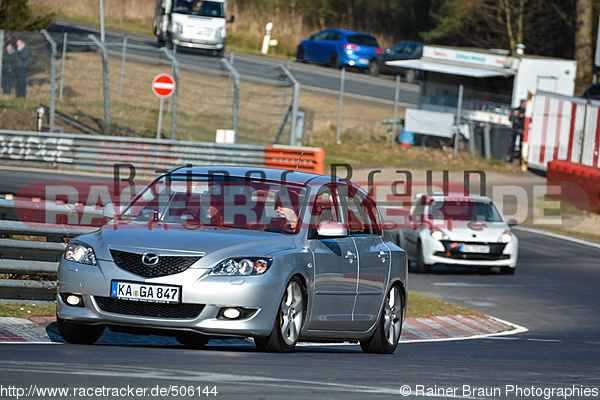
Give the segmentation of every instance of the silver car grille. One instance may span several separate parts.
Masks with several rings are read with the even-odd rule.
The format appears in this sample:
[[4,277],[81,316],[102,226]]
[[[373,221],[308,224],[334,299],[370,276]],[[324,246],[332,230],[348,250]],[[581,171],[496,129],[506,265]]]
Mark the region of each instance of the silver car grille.
[[182,272],[186,270],[202,257],[198,256],[187,257],[179,256],[161,256],[157,265],[147,265],[142,263],[143,254],[111,249],[110,251],[114,261],[118,267],[127,271],[143,277],[158,277],[170,275]]
[[98,306],[102,311],[112,313],[125,315],[172,319],[195,319],[201,313],[204,308],[204,304],[179,304],[157,303],[125,300],[106,297],[96,296],[94,298]]

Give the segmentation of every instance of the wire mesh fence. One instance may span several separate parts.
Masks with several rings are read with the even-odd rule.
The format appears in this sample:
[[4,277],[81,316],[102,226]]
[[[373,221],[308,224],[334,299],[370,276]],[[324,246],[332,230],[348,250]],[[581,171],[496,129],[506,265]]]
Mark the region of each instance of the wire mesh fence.
[[[22,40],[31,52],[31,59],[26,78],[26,100],[16,98],[14,82],[10,92],[3,92],[1,99],[4,105],[12,103],[19,107],[35,107],[38,103],[47,106],[46,110],[57,116],[55,122],[46,117],[45,123],[67,132],[105,133],[124,136],[156,137],[160,101],[151,90],[152,78],[161,73],[168,73],[178,78],[174,96],[165,101],[162,137],[181,140],[214,141],[217,129],[236,129],[236,143],[271,144],[281,130],[283,122],[287,122],[279,143],[288,143],[291,126],[289,118],[285,118],[293,99],[293,83],[277,68],[269,67],[265,73],[270,76],[270,84],[240,81],[237,89],[228,69],[195,71],[180,68],[179,63],[171,61],[165,51],[156,47],[135,45],[126,40],[104,44],[107,56],[105,60],[99,42],[89,35],[72,33],[22,32],[0,31],[0,43],[3,53],[0,62],[3,66],[2,83],[12,79],[7,70],[11,57],[6,50],[8,44],[16,45],[16,40]],[[3,126],[8,129],[19,129],[19,127]],[[174,128],[170,133],[168,127]]]

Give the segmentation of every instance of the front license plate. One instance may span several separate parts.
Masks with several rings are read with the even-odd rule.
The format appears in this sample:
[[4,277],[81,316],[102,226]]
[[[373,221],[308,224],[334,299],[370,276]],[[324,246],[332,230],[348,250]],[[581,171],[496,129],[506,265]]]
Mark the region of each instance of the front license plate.
[[358,61],[358,63],[364,65],[369,63],[369,60],[364,58],[360,58]]
[[165,303],[180,303],[181,286],[161,285],[142,283],[129,282],[111,281],[111,297],[121,299],[128,300],[152,302]]
[[460,246],[461,252],[468,253],[489,253],[490,249],[489,245],[474,245],[464,244]]

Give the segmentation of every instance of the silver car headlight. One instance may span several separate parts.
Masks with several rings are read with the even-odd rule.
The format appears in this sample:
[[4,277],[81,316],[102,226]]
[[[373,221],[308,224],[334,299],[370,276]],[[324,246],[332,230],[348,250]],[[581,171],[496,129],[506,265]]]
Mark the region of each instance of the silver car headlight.
[[65,250],[64,257],[66,260],[78,263],[90,265],[97,265],[96,258],[93,248],[85,243],[75,241],[68,244]]
[[173,32],[176,33],[183,33],[183,25],[177,22],[176,21],[173,25]]
[[243,258],[232,258],[221,261],[216,267],[214,267],[210,274],[213,275],[238,276],[260,275],[265,273],[271,265],[274,259],[267,257],[245,257]]
[[512,238],[512,234],[509,230],[505,230],[501,236],[500,237],[498,241],[502,243],[508,243],[512,241],[513,237]]
[[220,27],[215,30],[215,38],[219,39],[225,36],[224,33],[224,28]]

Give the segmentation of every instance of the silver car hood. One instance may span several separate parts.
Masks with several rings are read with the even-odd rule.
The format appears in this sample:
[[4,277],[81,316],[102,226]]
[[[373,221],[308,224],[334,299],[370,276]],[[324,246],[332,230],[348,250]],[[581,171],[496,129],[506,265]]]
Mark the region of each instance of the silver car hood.
[[166,225],[168,229],[156,226],[151,231],[146,225],[137,227],[129,227],[114,229],[111,225],[107,225],[100,230],[92,234],[79,237],[75,240],[84,242],[93,247],[97,260],[112,260],[110,249],[141,253],[148,252],[154,252],[160,255],[195,255],[202,256],[209,261],[235,256],[265,256],[277,251],[295,248],[295,237],[279,233],[251,230],[229,229],[228,230],[209,227],[193,230],[184,229],[181,225]]
[[449,230],[447,227],[441,229],[449,236],[451,241],[482,242],[497,242],[500,237],[505,231],[509,229],[508,225],[504,222],[491,222],[469,221],[453,221]]

